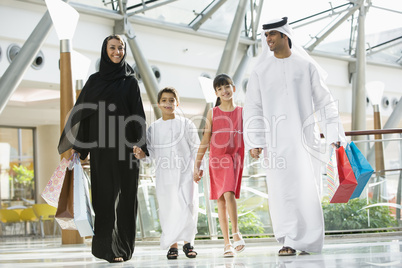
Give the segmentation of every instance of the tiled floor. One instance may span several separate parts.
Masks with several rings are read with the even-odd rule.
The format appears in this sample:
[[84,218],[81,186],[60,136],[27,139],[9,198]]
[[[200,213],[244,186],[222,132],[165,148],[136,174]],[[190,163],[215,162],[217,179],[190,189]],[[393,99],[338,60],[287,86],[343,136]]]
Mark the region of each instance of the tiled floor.
[[89,267],[149,267],[202,268],[206,267],[239,268],[247,267],[290,268],[298,267],[309,268],[328,268],[335,267],[339,268],[370,267],[402,267],[402,233],[377,235],[327,236],[323,253],[306,256],[298,256],[280,257],[276,255],[280,247],[273,239],[246,239],[247,246],[246,250],[234,258],[222,258],[223,246],[221,241],[196,241],[195,247],[199,254],[196,259],[189,259],[180,251],[178,260],[166,260],[165,250],[160,250],[157,242],[138,242],[132,259],[126,263],[111,264],[93,257],[90,250],[90,239],[84,245],[61,245],[61,238],[34,238],[14,237],[0,238],[0,267]]

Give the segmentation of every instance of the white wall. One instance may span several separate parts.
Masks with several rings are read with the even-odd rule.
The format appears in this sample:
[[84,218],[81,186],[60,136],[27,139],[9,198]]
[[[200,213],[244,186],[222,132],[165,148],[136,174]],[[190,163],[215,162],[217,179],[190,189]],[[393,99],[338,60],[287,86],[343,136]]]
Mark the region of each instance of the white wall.
[[37,135],[36,136],[37,138],[35,142],[36,148],[36,153],[35,157],[37,166],[35,168],[37,180],[36,181],[36,197],[37,203],[44,203],[44,201],[40,196],[42,192],[58,165],[60,161],[60,157],[57,150],[57,146],[59,141],[60,133],[59,125],[43,125],[37,127],[36,131]]

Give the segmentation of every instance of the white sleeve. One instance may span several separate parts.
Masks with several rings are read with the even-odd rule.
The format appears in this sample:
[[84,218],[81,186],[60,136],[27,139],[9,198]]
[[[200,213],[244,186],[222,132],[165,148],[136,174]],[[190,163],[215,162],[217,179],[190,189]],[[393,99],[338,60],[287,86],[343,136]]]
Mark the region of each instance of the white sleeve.
[[266,147],[265,134],[265,126],[262,105],[262,100],[260,86],[258,77],[256,73],[257,72],[253,72],[250,77],[248,82],[244,108],[243,126],[244,138],[245,147],[247,151],[253,148],[262,148]]
[[[186,129],[185,127],[186,139],[188,144],[190,148],[192,160],[196,161],[195,160],[198,152],[198,149],[200,145],[200,139],[198,133],[198,131],[195,125],[190,119],[186,119]],[[204,170],[204,157],[201,164],[200,169],[200,170]]]
[[346,139],[344,129],[339,116],[339,104],[337,100],[334,100],[332,95],[325,83],[320,77],[318,72],[315,66],[311,66],[312,68],[311,74],[312,88],[312,94],[315,112],[317,116],[320,127],[325,137],[327,145],[337,141],[340,141],[342,145],[346,145]]

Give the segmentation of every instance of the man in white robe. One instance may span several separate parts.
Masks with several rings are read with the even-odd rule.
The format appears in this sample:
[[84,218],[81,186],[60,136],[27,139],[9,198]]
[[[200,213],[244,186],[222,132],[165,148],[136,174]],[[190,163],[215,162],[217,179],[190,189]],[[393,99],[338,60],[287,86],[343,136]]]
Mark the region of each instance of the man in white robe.
[[[192,247],[197,232],[198,212],[198,185],[193,180],[193,171],[194,163],[200,141],[198,134],[197,129],[192,121],[188,119],[177,115],[175,111],[179,103],[179,99],[177,91],[174,88],[168,87],[161,90],[158,95],[158,106],[162,112],[162,117],[151,124],[147,131],[147,146],[149,154],[145,161],[153,161],[155,168],[155,176],[156,192],[159,209],[159,216],[162,232],[160,239],[160,245],[162,249],[169,249],[168,255],[168,259],[176,259],[178,254],[177,249],[177,242],[191,243],[185,247],[190,247],[189,258],[194,258],[196,254]],[[146,156],[139,147],[135,147],[134,152],[137,158],[142,158]]]
[[303,254],[310,252],[321,252],[324,240],[324,223],[320,193],[320,158],[326,154],[320,151],[320,133],[317,122],[324,134],[328,145],[337,141],[345,142],[345,138],[343,128],[339,120],[337,105],[323,79],[323,72],[306,52],[294,44],[290,27],[286,17],[281,19],[272,21],[264,25],[262,37],[263,45],[263,51],[249,79],[246,96],[244,111],[244,119],[245,143],[252,157],[258,158],[264,148],[264,157],[262,163],[266,169],[268,190],[269,208],[275,237],[284,247],[279,251],[279,255],[295,255],[297,249]]

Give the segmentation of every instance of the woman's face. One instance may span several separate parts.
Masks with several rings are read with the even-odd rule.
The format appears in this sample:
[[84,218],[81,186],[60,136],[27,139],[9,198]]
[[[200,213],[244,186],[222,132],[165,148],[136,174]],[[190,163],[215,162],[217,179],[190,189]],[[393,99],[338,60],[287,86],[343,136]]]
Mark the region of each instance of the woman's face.
[[110,59],[113,63],[120,63],[122,59],[124,56],[124,44],[122,44],[119,40],[115,39],[110,39],[107,44],[107,53]]

